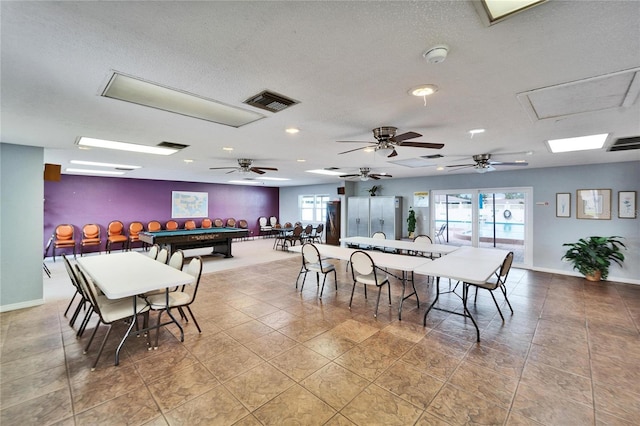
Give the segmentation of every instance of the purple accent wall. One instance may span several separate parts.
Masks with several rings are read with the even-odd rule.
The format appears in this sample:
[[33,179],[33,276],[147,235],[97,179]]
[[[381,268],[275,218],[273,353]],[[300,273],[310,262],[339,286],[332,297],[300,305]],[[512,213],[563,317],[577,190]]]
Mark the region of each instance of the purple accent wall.
[[[258,217],[263,216],[279,216],[279,189],[275,187],[260,187],[189,182],[167,181],[67,175],[62,175],[60,182],[44,181],[44,235],[43,248],[58,224],[67,223],[73,224],[76,229],[76,241],[81,240],[81,227],[87,223],[96,223],[101,225],[103,242],[100,250],[104,250],[106,227],[111,220],[121,220],[127,229],[130,222],[140,221],[146,225],[150,220],[158,220],[163,224],[171,218],[171,201],[172,191],[208,192],[209,210],[210,219],[221,218],[225,220],[230,217],[247,220],[254,236],[259,234]],[[186,218],[174,218],[182,226]],[[194,218],[199,227],[201,218]],[[81,252],[78,244],[77,252]]]

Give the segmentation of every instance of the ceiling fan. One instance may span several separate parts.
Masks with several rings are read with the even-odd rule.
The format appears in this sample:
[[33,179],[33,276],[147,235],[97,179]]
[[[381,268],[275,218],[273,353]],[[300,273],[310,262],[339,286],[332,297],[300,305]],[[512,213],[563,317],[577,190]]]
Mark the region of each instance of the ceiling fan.
[[374,143],[365,141],[337,141],[341,143],[366,143],[373,144],[368,146],[354,149],[339,153],[343,154],[363,149],[372,148],[379,154],[388,157],[393,157],[397,155],[396,147],[402,146],[423,148],[436,149],[444,148],[444,144],[412,141],[406,141],[412,139],[423,136],[415,132],[408,132],[396,135],[397,127],[386,126],[372,129],[374,137],[378,142]]
[[509,162],[490,161],[491,157],[491,154],[480,154],[472,156],[474,163],[472,164],[465,164],[449,165],[445,167],[452,168],[456,168],[456,167],[460,169],[472,167],[479,173],[483,173],[490,172],[496,170],[493,166],[526,166],[529,164],[523,161]]
[[338,176],[341,178],[346,178],[359,177],[359,180],[366,181],[370,179],[378,180],[383,177],[392,177],[391,175],[384,173],[378,174],[370,173],[370,168],[366,167],[361,167],[359,174],[350,174]]
[[255,173],[261,175],[267,173],[264,171],[277,171],[277,168],[267,167],[252,167],[253,160],[249,159],[237,159],[239,167],[214,167],[209,169],[211,170],[234,169],[226,173],[232,173],[237,171],[245,174],[248,173]]

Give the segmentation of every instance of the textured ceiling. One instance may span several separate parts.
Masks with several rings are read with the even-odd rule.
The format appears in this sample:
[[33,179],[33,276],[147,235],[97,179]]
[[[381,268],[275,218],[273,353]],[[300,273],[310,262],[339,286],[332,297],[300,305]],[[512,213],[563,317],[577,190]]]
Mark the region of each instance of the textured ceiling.
[[[617,138],[640,135],[640,103],[637,99],[622,106],[591,110],[544,120],[533,120],[517,95],[640,67],[640,1],[550,1],[488,27],[470,1],[367,2],[217,2],[1,2],[1,7],[1,142],[45,147],[45,161],[68,167],[71,159],[142,165],[125,177],[226,183],[233,175],[209,167],[237,166],[237,157],[254,159],[254,165],[279,168],[264,175],[292,179],[272,186],[338,182],[338,178],[308,174],[305,170],[334,167],[347,174],[369,166],[373,173],[387,172],[396,178],[474,172],[470,169],[437,171],[435,165],[461,164],[475,154],[492,153],[496,161],[528,160],[530,168],[640,160],[640,151],[549,154],[545,144],[546,139],[610,132],[609,145]],[[238,129],[99,96],[114,71],[267,115],[262,119]],[[398,126],[398,132],[414,131],[425,135],[414,140],[446,144],[442,150],[400,147],[392,160],[362,151],[337,155],[361,145],[335,142],[341,140],[374,141],[371,129],[381,126]],[[74,142],[81,136],[152,145],[167,141],[190,145],[176,155],[161,157],[96,149],[80,151]],[[267,89],[300,101],[282,112],[272,113],[243,104],[244,99]],[[448,59],[438,64],[426,63],[421,53],[438,44],[449,45]],[[407,90],[421,84],[436,84],[440,90],[425,100],[408,95]],[[546,92],[543,100],[551,108],[572,106]],[[607,88],[587,102],[606,102],[610,94]],[[433,153],[444,157],[426,162],[414,160]],[[485,128],[487,132],[470,137],[468,129]],[[283,131],[292,125],[301,131],[291,136]],[[406,163],[424,166],[410,168],[397,163]],[[509,154],[533,151],[533,155]],[[234,147],[231,153],[221,147]]]

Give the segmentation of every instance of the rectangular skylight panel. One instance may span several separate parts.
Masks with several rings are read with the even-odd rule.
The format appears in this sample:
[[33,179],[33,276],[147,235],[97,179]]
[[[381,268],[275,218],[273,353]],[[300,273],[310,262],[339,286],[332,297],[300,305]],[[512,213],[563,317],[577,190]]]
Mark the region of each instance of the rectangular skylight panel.
[[578,137],[549,140],[547,142],[549,148],[552,153],[557,153],[578,151],[600,149],[603,147],[608,135],[609,134],[596,134],[594,135],[590,135]]
[[491,22],[497,21],[513,14],[547,1],[545,0],[482,0]]
[[251,111],[223,104],[219,102],[162,86],[118,73],[114,73],[102,94],[102,96],[129,102],[191,117],[235,127],[239,127],[265,117],[264,115]]

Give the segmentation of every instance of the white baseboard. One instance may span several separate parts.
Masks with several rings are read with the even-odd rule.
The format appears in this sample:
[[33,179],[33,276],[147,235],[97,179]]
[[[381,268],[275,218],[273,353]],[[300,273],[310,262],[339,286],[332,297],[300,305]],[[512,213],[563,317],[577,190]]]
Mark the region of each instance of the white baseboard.
[[5,305],[0,306],[0,312],[6,312],[21,309],[37,306],[41,305],[45,303],[44,299],[35,299],[37,300],[32,300],[13,304]]
[[[558,270],[549,268],[531,267],[530,270],[548,273],[579,277],[584,276],[575,272],[563,270]],[[610,281],[628,284],[640,285],[640,280],[611,276],[610,275],[606,281]]]

